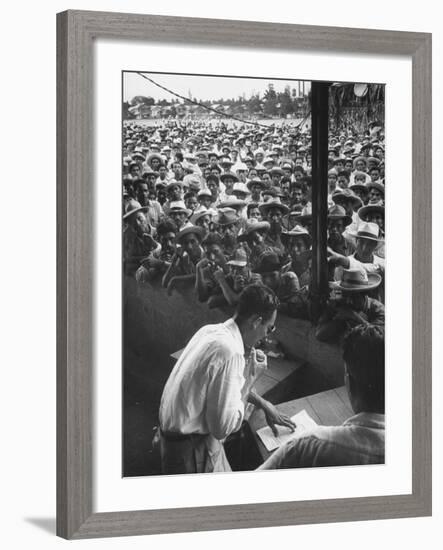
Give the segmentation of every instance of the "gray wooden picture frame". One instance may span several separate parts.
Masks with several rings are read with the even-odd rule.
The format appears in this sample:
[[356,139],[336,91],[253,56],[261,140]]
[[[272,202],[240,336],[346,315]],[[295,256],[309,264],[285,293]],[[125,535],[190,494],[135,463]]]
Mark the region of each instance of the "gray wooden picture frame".
[[[57,15],[57,379],[57,534],[66,539],[259,527],[420,516],[431,515],[431,166],[431,34],[240,21],[81,11],[67,11]],[[413,224],[412,439],[412,494],[403,495],[172,509],[143,510],[123,512],[93,513],[92,440],[93,294],[93,133],[93,43],[96,38],[219,45],[227,44],[240,47],[396,55],[407,56],[412,59],[412,112]]]

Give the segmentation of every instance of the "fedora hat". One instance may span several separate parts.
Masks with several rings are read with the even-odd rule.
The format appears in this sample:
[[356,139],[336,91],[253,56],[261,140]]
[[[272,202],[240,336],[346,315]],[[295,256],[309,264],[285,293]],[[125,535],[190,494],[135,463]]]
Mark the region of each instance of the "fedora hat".
[[254,186],[260,186],[262,190],[264,188],[264,184],[262,180],[259,178],[254,178],[250,180],[249,180],[246,185],[249,190]]
[[267,216],[268,211],[272,208],[276,208],[280,209],[283,214],[287,214],[289,211],[289,207],[282,203],[278,197],[277,197],[273,199],[260,205],[259,209],[263,217]]
[[358,210],[358,214],[359,218],[363,221],[366,221],[366,218],[368,214],[379,213],[383,215],[384,217],[385,212],[385,208],[383,207],[385,206],[373,204],[375,205],[368,205],[364,206]]
[[304,238],[307,246],[311,246],[312,242],[312,237],[306,229],[300,225],[296,225],[290,230],[286,230],[282,231],[281,235],[282,241],[288,240],[292,237],[300,237]]
[[253,219],[248,219],[245,226],[236,239],[240,242],[247,241],[252,233],[256,231],[267,231],[271,228],[269,222],[264,221],[260,221]]
[[186,208],[185,203],[182,201],[172,201],[169,206],[169,214],[176,212],[185,212],[188,217],[190,216],[192,212],[190,209]]
[[369,182],[366,184],[368,191],[372,188],[374,188],[384,195],[385,191],[385,187],[383,184],[376,182]]
[[242,182],[235,182],[232,191],[235,195],[236,192],[241,193],[245,195],[250,195],[250,191],[246,184]]
[[357,268],[355,269],[343,269],[341,280],[333,283],[332,286],[346,292],[368,292],[378,287],[382,280],[381,274],[373,273],[368,273],[364,270]]
[[383,239],[379,237],[380,230],[378,225],[375,223],[362,221],[359,226],[357,232],[352,234],[353,237],[358,238],[362,238],[379,242],[383,242]]
[[182,189],[183,189],[183,184],[181,181],[173,180],[171,181],[170,181],[166,187],[166,190],[169,192],[173,187],[178,186]]
[[247,204],[244,200],[238,199],[235,195],[231,195],[226,198],[226,200],[222,201],[219,203],[218,208],[222,209],[223,208],[236,208],[243,207]]
[[198,220],[204,216],[208,215],[212,218],[216,213],[216,211],[212,209],[208,209],[203,207],[195,211],[192,215],[190,219],[191,223],[195,225]]
[[327,217],[328,221],[331,220],[336,220],[343,219],[346,227],[352,223],[352,218],[346,214],[344,208],[336,204],[335,204],[329,208]]
[[185,235],[192,233],[196,235],[200,241],[204,238],[205,234],[205,230],[202,227],[193,225],[191,224],[187,224],[176,236],[176,242],[179,244]]

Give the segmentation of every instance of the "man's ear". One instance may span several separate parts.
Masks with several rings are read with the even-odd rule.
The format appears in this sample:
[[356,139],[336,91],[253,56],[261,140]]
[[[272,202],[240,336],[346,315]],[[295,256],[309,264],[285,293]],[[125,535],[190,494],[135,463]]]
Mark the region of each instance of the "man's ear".
[[262,322],[263,321],[261,316],[258,316],[253,320],[252,325],[255,331],[258,327]]

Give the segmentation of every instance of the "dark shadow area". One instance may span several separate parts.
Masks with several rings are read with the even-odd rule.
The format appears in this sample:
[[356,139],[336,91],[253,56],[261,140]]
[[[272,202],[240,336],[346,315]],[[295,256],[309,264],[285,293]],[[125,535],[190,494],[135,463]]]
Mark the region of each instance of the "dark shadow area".
[[33,525],[50,534],[55,535],[56,533],[56,518],[24,518],[24,521]]

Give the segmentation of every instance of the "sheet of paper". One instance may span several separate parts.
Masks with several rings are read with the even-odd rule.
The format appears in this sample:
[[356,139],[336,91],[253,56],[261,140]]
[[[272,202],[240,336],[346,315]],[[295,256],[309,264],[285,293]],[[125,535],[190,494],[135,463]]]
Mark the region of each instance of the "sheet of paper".
[[257,429],[257,434],[260,438],[268,451],[272,451],[284,444],[288,441],[301,436],[308,431],[316,427],[317,423],[309,415],[306,410],[302,410],[291,418],[297,426],[293,433],[289,428],[282,426],[276,426],[278,431],[278,436],[276,437],[269,426],[266,426],[258,430]]

